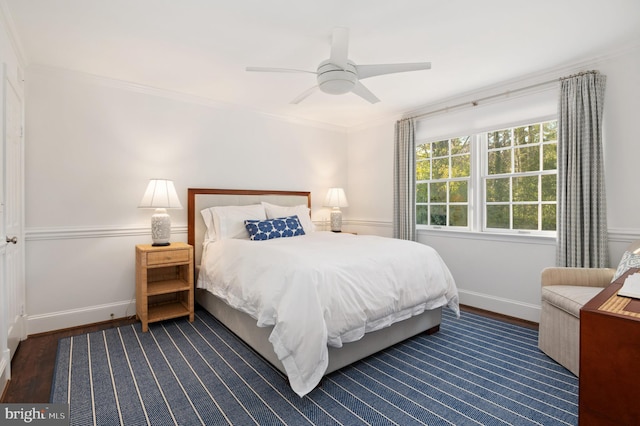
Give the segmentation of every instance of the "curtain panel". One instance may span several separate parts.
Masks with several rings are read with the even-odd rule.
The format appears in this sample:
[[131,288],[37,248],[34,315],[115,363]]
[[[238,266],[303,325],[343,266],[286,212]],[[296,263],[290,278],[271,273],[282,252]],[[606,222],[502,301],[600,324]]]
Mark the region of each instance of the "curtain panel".
[[558,237],[557,256],[557,265],[571,267],[609,267],[608,241],[602,141],[602,119],[606,77],[596,72],[589,72],[562,79],[558,113],[558,167],[557,232]]
[[412,118],[396,121],[395,130],[394,159],[394,197],[393,220],[393,236],[395,238],[416,241],[416,234],[415,197],[416,190],[415,181],[416,177],[415,166],[415,124]]

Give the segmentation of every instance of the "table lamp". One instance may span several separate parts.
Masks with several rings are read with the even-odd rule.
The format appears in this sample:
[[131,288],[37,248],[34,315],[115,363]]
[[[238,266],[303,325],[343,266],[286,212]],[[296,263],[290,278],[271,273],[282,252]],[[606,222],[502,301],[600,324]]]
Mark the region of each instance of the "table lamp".
[[154,208],[155,211],[151,218],[151,227],[153,246],[166,246],[170,245],[171,221],[166,209],[183,209],[176,192],[173,181],[162,179],[151,179],[138,208]]
[[348,207],[348,203],[343,188],[330,188],[327,194],[324,202],[324,206],[328,207],[332,207],[331,216],[331,231],[336,232],[341,232],[342,220],[342,213],[340,209],[342,207]]

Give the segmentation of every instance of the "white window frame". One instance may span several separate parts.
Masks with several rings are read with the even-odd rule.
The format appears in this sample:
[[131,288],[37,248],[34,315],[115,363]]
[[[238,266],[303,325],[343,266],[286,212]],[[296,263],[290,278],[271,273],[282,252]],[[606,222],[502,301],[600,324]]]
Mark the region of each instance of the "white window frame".
[[[470,153],[471,157],[471,171],[468,186],[468,226],[464,227],[440,225],[430,225],[416,224],[417,230],[425,230],[470,233],[493,234],[519,236],[534,236],[556,238],[558,231],[529,230],[486,228],[486,209],[485,178],[489,176],[487,172],[488,168],[487,159],[487,142],[486,133],[497,130],[515,128],[532,124],[541,123],[558,119],[557,114],[528,119],[524,119],[501,125],[493,125],[489,128],[481,129],[468,132],[459,132],[457,136],[422,139],[416,142],[416,146],[426,143],[447,139],[451,139],[467,135],[471,137]],[[531,175],[557,174],[557,171],[538,171],[527,173]],[[516,174],[512,173],[504,176],[523,176],[523,174]]]

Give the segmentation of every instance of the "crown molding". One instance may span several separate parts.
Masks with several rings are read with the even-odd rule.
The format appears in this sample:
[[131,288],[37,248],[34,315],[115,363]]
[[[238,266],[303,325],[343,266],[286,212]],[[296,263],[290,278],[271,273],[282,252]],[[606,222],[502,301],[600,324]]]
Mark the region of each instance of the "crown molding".
[[67,79],[125,91],[168,99],[180,102],[202,106],[209,108],[230,111],[237,111],[243,113],[249,113],[290,124],[299,125],[347,134],[347,127],[330,124],[322,122],[268,113],[263,111],[199,96],[122,80],[110,78],[80,71],[40,64],[30,64],[27,69],[28,73],[32,73],[62,79]]
[[529,90],[524,90],[518,96],[546,91],[555,87],[553,83],[568,75],[575,74],[596,67],[602,63],[634,51],[640,48],[640,40],[633,40],[623,45],[600,54],[587,57],[560,65],[556,67],[528,74],[509,80],[450,97],[406,112],[403,117],[410,117],[428,114],[434,110],[445,109],[452,104],[471,102],[478,98],[489,96],[500,95],[503,91],[507,96],[510,90],[519,90],[523,87],[534,86]]

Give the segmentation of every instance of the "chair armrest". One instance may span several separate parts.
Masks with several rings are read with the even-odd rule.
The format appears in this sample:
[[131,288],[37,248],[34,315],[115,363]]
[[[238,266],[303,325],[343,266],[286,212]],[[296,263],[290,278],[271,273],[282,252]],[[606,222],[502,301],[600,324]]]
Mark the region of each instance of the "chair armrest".
[[581,286],[596,287],[605,287],[611,282],[616,270],[609,268],[586,268],[564,267],[550,267],[544,269],[541,274],[541,286],[558,285]]

